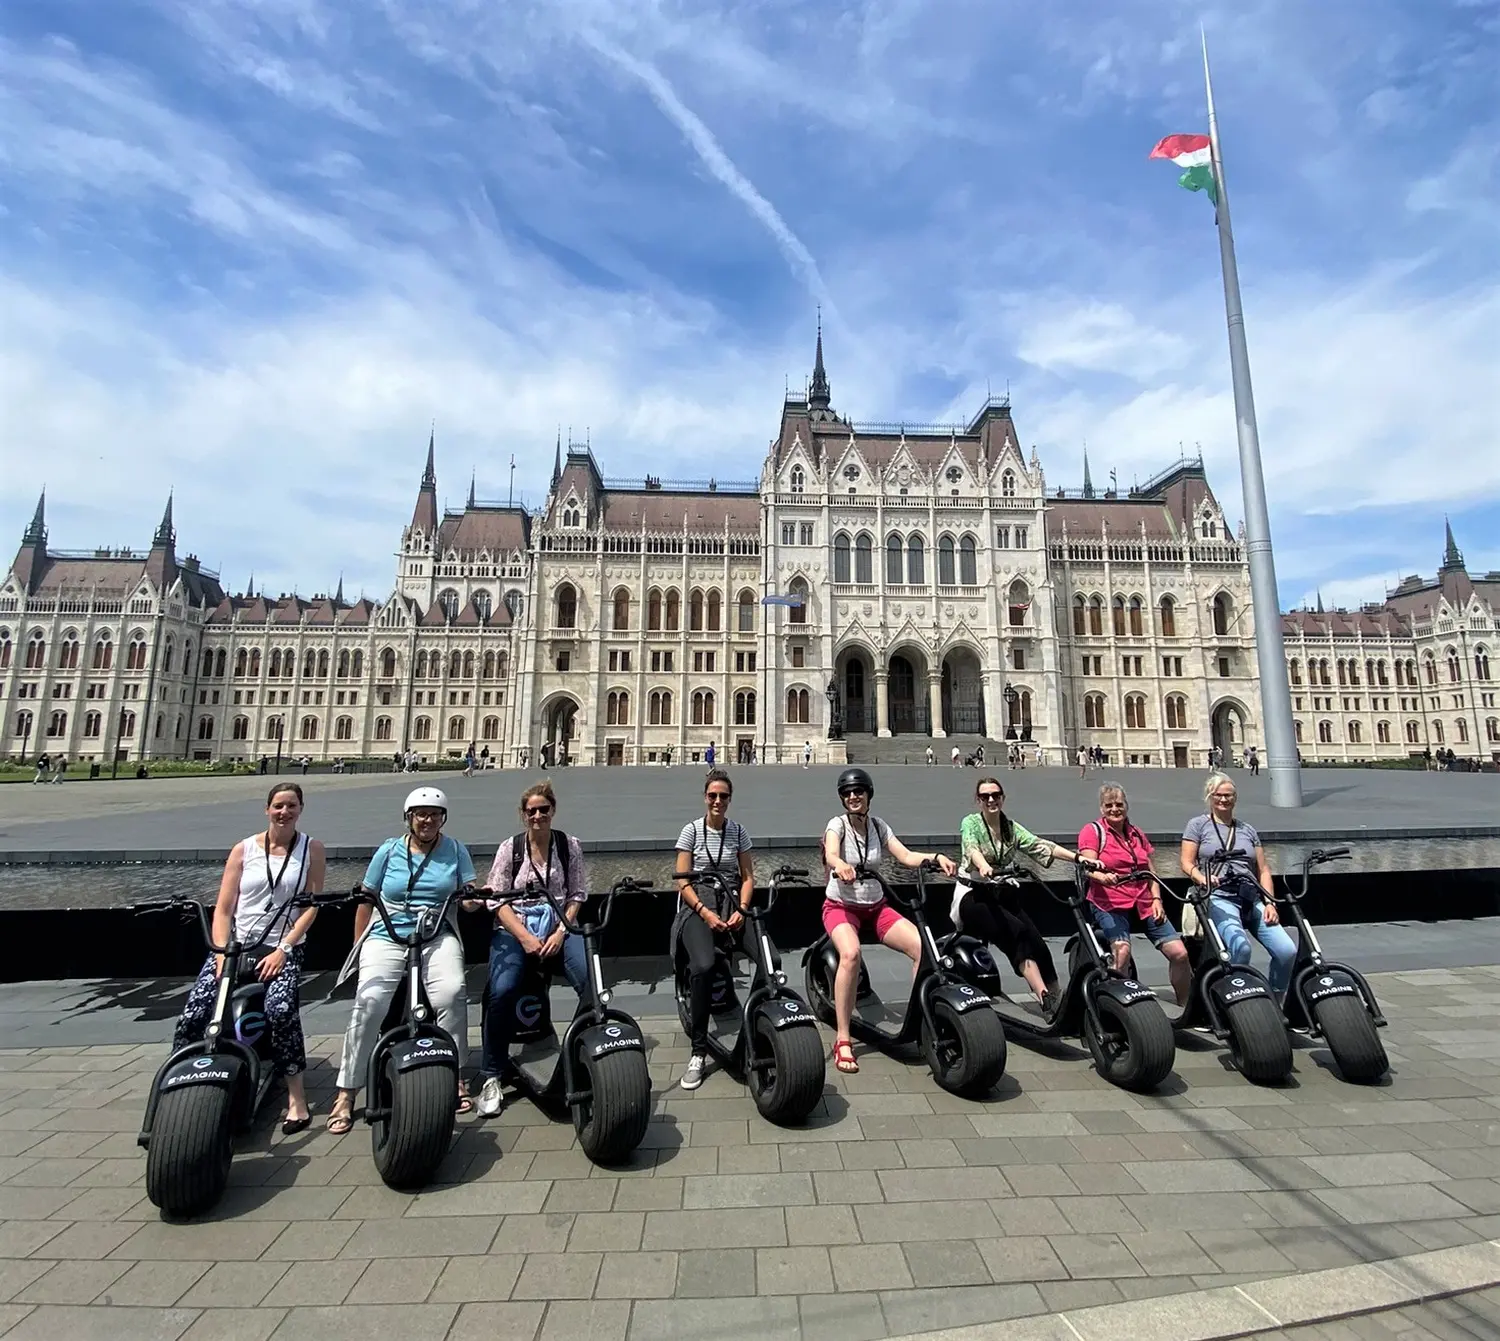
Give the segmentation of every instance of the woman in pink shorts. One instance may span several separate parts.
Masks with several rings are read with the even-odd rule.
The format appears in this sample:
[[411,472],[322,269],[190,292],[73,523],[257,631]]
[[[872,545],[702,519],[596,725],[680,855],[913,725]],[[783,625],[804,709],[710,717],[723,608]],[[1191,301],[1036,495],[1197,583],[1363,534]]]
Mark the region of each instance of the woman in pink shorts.
[[823,860],[829,874],[822,914],[823,925],[840,956],[834,987],[834,1004],[838,1028],[832,1058],[839,1072],[855,1073],[859,1068],[853,1052],[850,1029],[861,962],[861,932],[871,928],[879,941],[909,956],[915,966],[921,952],[917,929],[887,901],[878,882],[856,878],[856,866],[874,870],[886,856],[911,869],[933,859],[949,877],[957,868],[946,855],[911,852],[894,834],[887,822],[869,814],[874,782],[862,768],[848,768],[839,775],[838,790],[844,813],[830,820],[823,836]]

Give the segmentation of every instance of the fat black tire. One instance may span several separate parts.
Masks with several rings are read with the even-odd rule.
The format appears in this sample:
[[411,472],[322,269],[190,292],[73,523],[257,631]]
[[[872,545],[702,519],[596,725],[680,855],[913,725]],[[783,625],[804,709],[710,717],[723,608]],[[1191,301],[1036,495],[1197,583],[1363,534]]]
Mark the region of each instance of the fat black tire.
[[229,1088],[214,1084],[191,1084],[163,1092],[158,1099],[147,1156],[146,1187],[149,1200],[171,1218],[186,1218],[204,1213],[220,1201],[228,1182],[232,1155],[233,1094]]
[[1291,1075],[1293,1063],[1292,1048],[1282,1015],[1273,998],[1268,995],[1233,1002],[1227,1006],[1224,1013],[1228,1034],[1228,1044],[1232,1062],[1246,1079],[1257,1084],[1281,1084]]
[[836,1028],[837,1022],[833,999],[833,982],[826,980],[822,952],[816,951],[806,964],[804,982],[806,999],[817,1019],[830,1028]]
[[990,1093],[1004,1073],[1007,1051],[1006,1039],[998,1015],[988,1007],[960,1013],[944,1000],[932,1001],[932,1013],[937,1025],[936,1037],[924,1016],[921,1029],[921,1050],[937,1083],[946,1090],[962,1097],[975,1098]]
[[1175,1038],[1171,1026],[1159,1005],[1146,1001],[1127,1006],[1102,993],[1096,998],[1095,1005],[1104,1028],[1102,1035],[1085,1011],[1083,1035],[1097,1071],[1106,1080],[1128,1091],[1143,1093],[1153,1091],[1171,1072],[1175,1059]]
[[1373,1019],[1361,997],[1348,995],[1333,997],[1314,1004],[1313,1017],[1344,1079],[1352,1083],[1369,1084],[1379,1081],[1389,1070],[1388,1058]]
[[371,1124],[372,1152],[377,1170],[385,1183],[395,1190],[417,1190],[429,1183],[449,1149],[458,1097],[456,1072],[443,1065],[420,1066],[397,1074],[393,1061],[388,1059],[384,1068],[380,1095],[374,1097],[376,1105],[389,1115]]
[[626,1049],[596,1057],[580,1056],[579,1064],[589,1088],[588,1098],[573,1107],[574,1126],[582,1149],[592,1161],[606,1164],[621,1161],[636,1149],[644,1138],[651,1117],[652,1100],[649,1070],[644,1051]]
[[808,1024],[776,1029],[762,1012],[756,1015],[752,1034],[747,1042],[751,1062],[770,1060],[771,1070],[747,1069],[747,1084],[760,1115],[779,1126],[803,1122],[822,1097],[826,1082],[826,1064],[822,1038],[817,1029]]

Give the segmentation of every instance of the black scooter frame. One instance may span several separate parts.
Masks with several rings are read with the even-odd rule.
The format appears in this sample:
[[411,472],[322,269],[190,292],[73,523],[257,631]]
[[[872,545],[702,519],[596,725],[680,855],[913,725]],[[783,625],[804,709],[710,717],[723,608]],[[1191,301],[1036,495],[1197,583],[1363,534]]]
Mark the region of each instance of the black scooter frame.
[[1359,971],[1344,963],[1325,959],[1315,933],[1305,915],[1302,905],[1313,866],[1349,857],[1350,849],[1345,847],[1330,850],[1312,850],[1304,860],[1301,887],[1293,890],[1289,876],[1283,882],[1285,891],[1277,904],[1289,910],[1298,932],[1297,954],[1294,960],[1290,985],[1284,1003],[1284,1013],[1289,1027],[1319,1038],[1323,1032],[1312,1009],[1314,1001],[1337,995],[1358,995],[1378,1028],[1387,1025],[1367,980]]

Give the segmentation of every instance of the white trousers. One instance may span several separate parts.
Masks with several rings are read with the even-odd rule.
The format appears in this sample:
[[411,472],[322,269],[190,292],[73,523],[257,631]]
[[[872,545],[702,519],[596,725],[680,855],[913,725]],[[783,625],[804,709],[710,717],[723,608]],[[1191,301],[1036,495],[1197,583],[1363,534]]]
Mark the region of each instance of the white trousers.
[[[341,1089],[354,1090],[364,1087],[369,1062],[389,1005],[404,973],[406,949],[387,938],[370,935],[361,946],[357,992],[345,1036],[337,1084]],[[448,931],[421,949],[425,989],[437,1016],[437,1022],[454,1037],[461,1071],[466,1065],[468,1018],[462,942]]]

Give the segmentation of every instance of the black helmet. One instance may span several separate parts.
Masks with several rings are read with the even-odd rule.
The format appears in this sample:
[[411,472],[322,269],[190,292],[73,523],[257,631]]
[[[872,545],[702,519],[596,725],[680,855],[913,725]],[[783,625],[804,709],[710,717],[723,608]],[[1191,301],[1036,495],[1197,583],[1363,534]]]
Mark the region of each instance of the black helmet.
[[862,790],[872,799],[875,790],[872,778],[863,768],[851,767],[840,773],[837,783],[838,794],[842,797],[849,791]]

